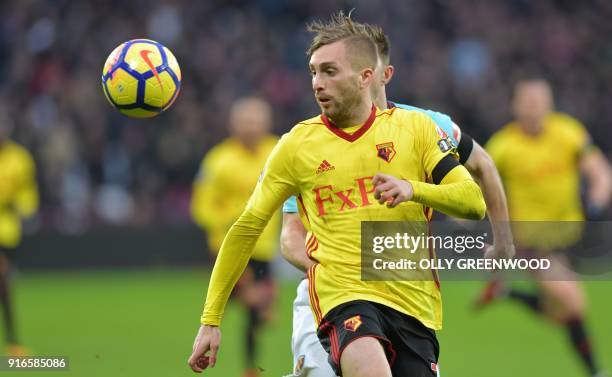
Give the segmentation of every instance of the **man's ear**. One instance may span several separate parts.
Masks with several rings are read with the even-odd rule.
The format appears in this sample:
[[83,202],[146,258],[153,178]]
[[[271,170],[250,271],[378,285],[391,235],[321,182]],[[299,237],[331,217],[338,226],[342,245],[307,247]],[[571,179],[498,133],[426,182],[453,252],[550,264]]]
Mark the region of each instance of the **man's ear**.
[[361,89],[371,86],[375,78],[374,73],[374,69],[372,68],[365,68],[367,69],[363,69],[360,73],[360,87]]
[[385,85],[389,83],[391,80],[393,76],[394,72],[394,66],[390,65],[388,65],[385,67],[384,74],[384,83]]

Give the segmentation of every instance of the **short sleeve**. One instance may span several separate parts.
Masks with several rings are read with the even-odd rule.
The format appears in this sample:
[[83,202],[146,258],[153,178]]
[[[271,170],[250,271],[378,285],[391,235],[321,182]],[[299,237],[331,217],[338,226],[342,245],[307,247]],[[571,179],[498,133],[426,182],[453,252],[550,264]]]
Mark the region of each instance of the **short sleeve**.
[[568,115],[564,115],[566,127],[565,126],[565,131],[569,133],[569,134],[565,139],[572,142],[572,147],[576,155],[579,156],[592,149],[593,145],[591,138],[585,126],[581,122],[574,118]]
[[423,155],[423,166],[426,173],[429,177],[431,177],[435,168],[444,157],[450,154],[457,158],[455,147],[447,133],[434,123],[432,119],[428,116],[421,116],[419,121],[423,124],[419,128],[421,131],[421,144]]
[[504,155],[505,145],[503,135],[499,132],[494,134],[485,145],[485,149],[491,157],[497,168],[500,174],[503,175],[504,167]]
[[435,123],[448,137],[455,146],[459,145],[460,135],[460,131],[459,127],[455,125],[451,118],[447,115],[442,113],[430,110],[425,110],[425,113],[431,117]]
[[291,196],[290,198],[286,200],[283,206],[282,212],[285,213],[298,213],[297,200],[295,196]]

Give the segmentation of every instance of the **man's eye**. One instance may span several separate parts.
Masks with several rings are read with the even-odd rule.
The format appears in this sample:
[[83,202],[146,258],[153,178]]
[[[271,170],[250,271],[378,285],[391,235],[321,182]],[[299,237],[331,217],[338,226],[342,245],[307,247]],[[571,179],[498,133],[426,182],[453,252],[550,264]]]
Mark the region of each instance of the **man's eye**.
[[331,69],[327,69],[326,71],[325,69],[325,73],[329,75],[331,75],[335,74],[335,70]]

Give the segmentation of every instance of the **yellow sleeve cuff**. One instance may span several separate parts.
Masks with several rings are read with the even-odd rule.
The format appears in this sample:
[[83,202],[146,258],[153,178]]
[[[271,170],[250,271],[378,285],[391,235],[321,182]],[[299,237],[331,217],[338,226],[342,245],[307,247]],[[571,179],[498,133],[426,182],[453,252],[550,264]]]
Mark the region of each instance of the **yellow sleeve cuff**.
[[412,201],[417,202],[451,216],[468,219],[477,220],[484,218],[486,211],[486,205],[480,188],[471,178],[463,166],[457,166],[445,176],[440,185],[431,184],[418,181],[408,181],[412,184],[413,190],[413,196]]

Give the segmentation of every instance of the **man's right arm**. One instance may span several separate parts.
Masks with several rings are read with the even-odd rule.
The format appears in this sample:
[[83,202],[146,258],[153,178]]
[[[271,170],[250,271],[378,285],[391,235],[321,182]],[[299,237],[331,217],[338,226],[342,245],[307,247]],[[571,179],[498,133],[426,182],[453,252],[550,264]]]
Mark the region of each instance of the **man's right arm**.
[[222,244],[213,269],[203,313],[201,320],[202,324],[219,326],[225,305],[234,286],[245,268],[254,248],[256,242],[271,217],[279,208],[285,199],[295,193],[294,177],[292,167],[292,161],[295,154],[287,145],[287,136],[284,136],[272,151],[267,161],[259,181],[252,194],[243,213],[231,227]]
[[224,309],[230,294],[237,281],[244,270],[251,255],[256,242],[268,221],[286,198],[295,193],[294,177],[291,169],[292,159],[296,152],[287,146],[287,136],[284,136],[279,142],[271,153],[258,183],[243,213],[230,229],[223,242],[214,266],[201,319],[201,326],[194,342],[193,351],[188,362],[193,371],[201,372],[203,368],[198,361],[210,350],[211,368],[216,360],[216,349],[219,345],[214,342],[216,338],[220,343],[220,332],[218,328],[222,318]]
[[459,133],[460,137],[458,152],[460,156],[460,162],[464,165],[481,188],[487,208],[487,212],[494,236],[494,244],[485,251],[485,256],[492,258],[512,258],[515,253],[512,235],[510,227],[506,196],[500,176],[493,160],[489,154],[475,141],[469,135]]

